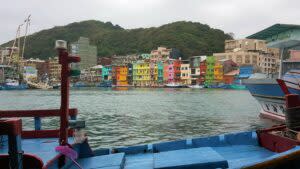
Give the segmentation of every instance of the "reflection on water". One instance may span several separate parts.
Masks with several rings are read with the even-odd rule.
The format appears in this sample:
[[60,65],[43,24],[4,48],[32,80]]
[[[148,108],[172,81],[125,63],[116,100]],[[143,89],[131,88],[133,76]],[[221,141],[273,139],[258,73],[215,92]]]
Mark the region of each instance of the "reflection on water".
[[[251,96],[248,91],[196,89],[159,89],[139,88],[135,89],[121,88],[92,89],[71,90],[71,107],[77,107],[80,113],[79,118],[86,120],[87,126],[86,130],[89,136],[89,141],[94,148],[99,147],[103,147],[129,145],[171,140],[196,136],[212,135],[229,132],[257,129],[273,123],[258,118],[259,105]],[[60,102],[59,91],[55,90],[49,91],[28,90],[26,91],[0,91],[0,109],[25,109],[58,108]],[[49,119],[43,119],[44,128],[56,128],[58,125],[58,118],[53,118]],[[24,119],[25,128],[32,128],[32,120]]]

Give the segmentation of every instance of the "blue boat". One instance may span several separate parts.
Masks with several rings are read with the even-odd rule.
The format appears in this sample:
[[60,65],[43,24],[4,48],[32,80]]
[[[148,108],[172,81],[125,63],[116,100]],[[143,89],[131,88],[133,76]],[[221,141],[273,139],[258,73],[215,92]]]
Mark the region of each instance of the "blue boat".
[[96,85],[96,87],[112,87],[112,82],[110,81],[105,81],[101,82],[101,83]]
[[77,88],[89,87],[88,86],[86,83],[82,82],[77,82],[73,84],[72,87]]
[[16,80],[7,79],[5,83],[1,84],[0,85],[0,90],[24,90],[29,88],[27,84],[23,83],[19,84],[20,83]]
[[[79,110],[69,108],[69,66],[70,62],[78,62],[80,59],[74,56],[69,56],[65,49],[59,48],[59,55],[62,67],[61,78],[61,102],[60,109],[34,110],[20,110],[0,111],[0,118],[6,118],[0,120],[0,164],[1,168],[27,169],[27,168],[42,169],[78,169],[82,168],[87,169],[187,169],[238,168],[268,168],[277,169],[286,168],[293,169],[300,168],[299,159],[300,161],[300,143],[298,133],[300,127],[298,127],[300,119],[297,114],[300,110],[300,101],[298,95],[286,95],[287,101],[287,109],[289,113],[289,117],[295,117],[295,119],[289,118],[287,125],[276,126],[272,128],[255,131],[250,131],[204,137],[198,137],[165,142],[114,148],[100,148],[93,151],[89,145],[87,136],[82,132],[81,128],[85,127],[85,122],[76,119]],[[60,124],[59,129],[43,129],[41,118],[52,117],[60,117]],[[34,130],[29,131],[23,129],[20,117],[29,117],[34,118]]]

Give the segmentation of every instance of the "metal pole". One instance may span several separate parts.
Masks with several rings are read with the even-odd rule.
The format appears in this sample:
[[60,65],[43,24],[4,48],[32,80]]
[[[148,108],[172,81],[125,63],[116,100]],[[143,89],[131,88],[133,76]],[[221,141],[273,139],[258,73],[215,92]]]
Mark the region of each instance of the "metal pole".
[[[68,125],[69,105],[69,74],[70,70],[68,62],[68,54],[66,50],[64,49],[59,49],[59,62],[61,65],[61,98],[60,117],[60,125],[59,140],[59,144],[62,145],[67,145],[68,141]],[[58,166],[60,168],[62,168],[64,166],[65,162],[65,156],[62,155],[59,159]]]
[[70,78],[69,80],[70,69],[68,61],[68,52],[65,50],[60,50],[59,53],[59,60],[62,67],[61,74],[61,105],[60,109],[61,113],[60,124],[60,141],[59,139],[60,145],[66,145],[68,142],[68,125],[69,105],[69,88]]

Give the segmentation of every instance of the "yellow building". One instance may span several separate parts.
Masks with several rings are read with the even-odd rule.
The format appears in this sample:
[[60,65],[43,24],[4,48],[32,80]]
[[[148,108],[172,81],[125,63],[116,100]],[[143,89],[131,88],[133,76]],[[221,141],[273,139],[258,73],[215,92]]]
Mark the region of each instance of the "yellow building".
[[150,65],[150,70],[151,84],[149,85],[154,86],[158,84],[158,67],[157,63],[153,62],[151,62]]
[[149,63],[142,61],[138,61],[135,63],[133,63],[133,85],[138,86],[149,86],[151,82],[150,66]]
[[215,82],[219,83],[223,81],[223,65],[219,62],[218,61],[215,63],[214,70],[214,78]]

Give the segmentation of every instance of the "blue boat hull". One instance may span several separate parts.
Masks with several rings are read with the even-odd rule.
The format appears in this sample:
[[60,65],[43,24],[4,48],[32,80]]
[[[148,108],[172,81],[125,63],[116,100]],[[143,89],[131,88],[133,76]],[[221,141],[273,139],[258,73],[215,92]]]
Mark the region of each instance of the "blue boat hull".
[[[280,121],[284,121],[285,119],[285,99],[284,94],[277,82],[276,79],[249,79],[244,81],[244,83],[251,94],[260,104],[262,109],[261,110],[261,115],[264,117],[270,118],[274,120]],[[300,95],[300,90],[294,88],[288,87],[289,92],[291,93]]]
[[23,84],[16,86],[6,85],[2,85],[0,86],[0,90],[24,90],[29,88],[27,84]]

